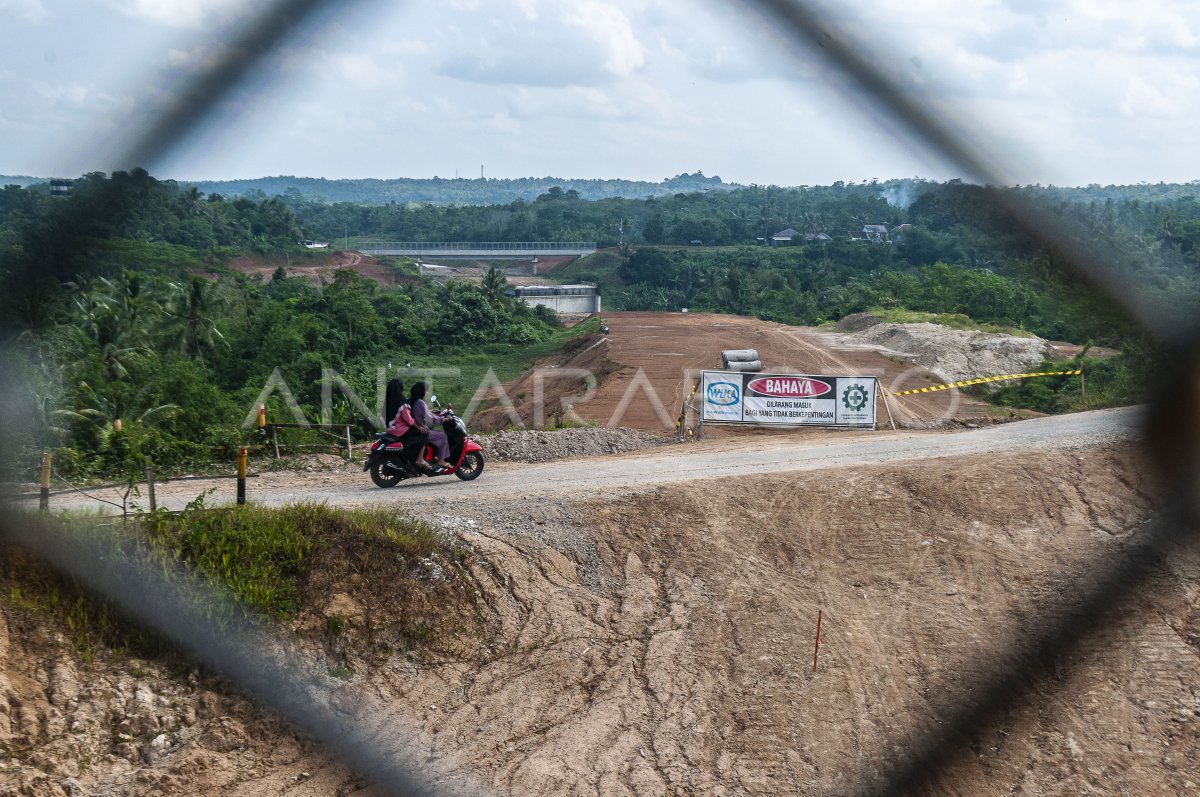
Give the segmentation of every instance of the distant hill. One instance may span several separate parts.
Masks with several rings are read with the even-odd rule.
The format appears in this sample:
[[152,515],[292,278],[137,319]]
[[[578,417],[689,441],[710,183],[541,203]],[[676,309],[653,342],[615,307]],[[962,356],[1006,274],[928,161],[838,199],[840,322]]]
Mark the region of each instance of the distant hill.
[[49,183],[49,178],[26,176],[28,175],[0,175],[0,186],[13,185],[17,185],[23,188],[39,183]]
[[286,176],[224,181],[200,181],[189,183],[206,194],[218,193],[227,196],[236,196],[260,192],[268,196],[283,196],[296,191],[305,198],[327,202],[345,202],[380,205],[411,202],[441,204],[485,205],[506,204],[519,200],[532,201],[553,187],[560,187],[564,192],[575,190],[582,199],[593,200],[617,197],[635,199],[711,190],[731,190],[742,186],[698,173],[684,174],[658,182],[611,179],[567,179],[550,177],[505,179],[413,178],[381,179],[329,179]]

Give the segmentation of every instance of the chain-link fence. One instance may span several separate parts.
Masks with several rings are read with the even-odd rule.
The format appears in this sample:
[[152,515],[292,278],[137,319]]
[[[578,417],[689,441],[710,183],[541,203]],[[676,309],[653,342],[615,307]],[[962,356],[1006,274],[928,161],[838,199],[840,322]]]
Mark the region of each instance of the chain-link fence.
[[[1152,305],[1134,285],[1061,221],[1042,213],[1020,193],[1003,191],[990,194],[1037,241],[1145,330],[1171,356],[1164,383],[1152,387],[1153,399],[1145,416],[1145,440],[1165,484],[1154,522],[1140,530],[1118,558],[1107,556],[1081,569],[1091,575],[1062,593],[1071,596],[1044,614],[1055,619],[1025,644],[1006,650],[986,673],[958,693],[947,695],[934,719],[894,746],[907,752],[883,764],[879,775],[862,774],[863,794],[927,793],[967,745],[971,733],[1019,702],[1047,668],[1078,653],[1082,641],[1131,596],[1164,561],[1195,541],[1200,495],[1200,334],[1194,319],[1174,319],[1168,309]],[[182,647],[322,742],[345,763],[385,793],[434,793],[402,753],[409,729],[386,725],[387,712],[361,706],[352,719],[333,707],[330,692],[314,677],[315,663],[297,661],[285,641],[231,619],[220,607],[226,599],[196,581],[184,589],[154,569],[103,556],[102,551],[77,539],[68,542],[34,520],[6,513],[1,520],[4,540],[24,546]],[[746,0],[746,5],[766,16],[791,48],[823,57],[881,114],[907,130],[972,181],[993,185],[1011,185],[997,156],[950,110],[935,107],[927,95],[901,83],[877,52],[852,42],[845,31],[834,28],[815,5],[789,0]],[[154,167],[232,91],[328,3],[323,0],[277,0],[225,44],[226,56],[197,78],[132,141],[119,163],[124,167]],[[437,794],[467,788],[435,774]]]

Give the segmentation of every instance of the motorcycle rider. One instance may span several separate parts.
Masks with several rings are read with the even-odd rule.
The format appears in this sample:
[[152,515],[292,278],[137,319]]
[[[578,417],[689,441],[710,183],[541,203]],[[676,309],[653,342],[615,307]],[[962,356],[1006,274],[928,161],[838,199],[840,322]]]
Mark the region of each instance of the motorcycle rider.
[[433,415],[424,400],[428,388],[424,382],[419,381],[412,386],[408,402],[413,419],[419,427],[427,428],[428,442],[434,447],[437,457],[434,466],[443,469],[452,470],[455,466],[448,461],[449,451],[449,444],[447,436],[444,431],[432,427],[439,421],[438,416]]
[[[408,404],[400,404],[386,433],[398,438],[403,446],[401,456],[404,461],[425,472],[432,472],[433,468],[418,455],[422,452],[428,439],[428,428],[416,422]],[[403,384],[399,378],[395,378],[388,384],[388,399],[397,394],[403,398]],[[393,394],[393,387],[397,389]]]

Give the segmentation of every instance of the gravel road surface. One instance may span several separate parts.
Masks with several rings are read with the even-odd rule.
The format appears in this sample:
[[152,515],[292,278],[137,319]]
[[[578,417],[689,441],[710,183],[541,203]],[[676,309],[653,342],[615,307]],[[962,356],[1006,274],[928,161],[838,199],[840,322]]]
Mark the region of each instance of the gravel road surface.
[[[880,431],[832,432],[818,437],[789,435],[730,438],[615,455],[537,464],[489,463],[476,482],[464,483],[453,477],[413,479],[387,491],[376,487],[357,468],[333,473],[268,473],[248,483],[249,500],[270,506],[309,501],[345,506],[455,498],[566,496],[635,491],[648,486],[696,480],[812,470],[976,454],[1084,448],[1139,437],[1141,411],[1135,407],[1033,419],[962,432]],[[230,479],[162,483],[157,490],[158,506],[178,510],[199,494],[212,489],[206,505],[226,504],[234,499],[234,482]],[[55,510],[112,510],[108,506],[77,495],[55,495],[52,505]],[[9,502],[27,509],[36,507],[36,495],[28,495]]]

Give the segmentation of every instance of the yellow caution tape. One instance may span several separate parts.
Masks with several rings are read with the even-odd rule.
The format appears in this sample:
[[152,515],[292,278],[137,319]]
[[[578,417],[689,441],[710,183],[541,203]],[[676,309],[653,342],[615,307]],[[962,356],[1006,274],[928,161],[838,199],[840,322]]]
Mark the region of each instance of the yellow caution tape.
[[884,393],[885,396],[895,397],[934,392],[955,388],[994,382],[1039,377],[1066,375],[1082,375],[1082,369],[1056,372],[1041,372],[1001,375],[965,380],[939,385],[891,393]]

